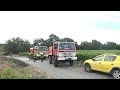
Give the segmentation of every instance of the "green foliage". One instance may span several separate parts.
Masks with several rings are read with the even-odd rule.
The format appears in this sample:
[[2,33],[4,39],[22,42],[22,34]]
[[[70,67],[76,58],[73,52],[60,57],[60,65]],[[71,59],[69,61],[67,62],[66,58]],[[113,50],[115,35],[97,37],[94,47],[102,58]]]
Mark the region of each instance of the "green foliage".
[[7,68],[0,73],[0,79],[30,79],[32,77],[30,76],[26,73],[25,72],[21,67],[21,69],[19,68],[9,68],[11,67]]
[[36,39],[33,41],[34,45],[40,45],[38,44],[42,45],[45,45],[46,43],[44,39],[42,38],[37,39],[39,38]]
[[65,41],[70,42],[74,42],[74,40],[70,38],[64,37],[66,38],[64,38],[59,41],[63,42],[67,42]]
[[77,53],[78,60],[85,60],[90,59],[98,55],[108,53],[120,54],[120,50],[78,50]]
[[19,55],[22,56],[27,56],[28,57],[29,56],[29,52],[20,52]]
[[16,54],[17,53],[21,52],[25,52],[29,51],[29,49],[31,46],[29,41],[27,40],[22,40],[21,38],[17,37],[18,38],[13,38],[6,41],[4,49],[5,49],[6,53],[11,53],[11,52]]
[[120,50],[120,44],[116,44],[115,42],[108,42],[104,44],[103,44],[100,42],[96,40],[92,40],[92,42],[89,42],[85,41],[81,42],[80,46],[78,47],[82,50]]
[[0,44],[0,52],[4,52],[4,45],[2,44]]

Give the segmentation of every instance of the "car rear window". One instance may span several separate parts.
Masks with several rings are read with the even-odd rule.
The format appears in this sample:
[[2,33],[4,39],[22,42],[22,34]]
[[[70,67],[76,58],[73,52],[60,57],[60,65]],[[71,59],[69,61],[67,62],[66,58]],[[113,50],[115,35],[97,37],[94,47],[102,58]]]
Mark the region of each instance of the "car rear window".
[[114,61],[116,58],[116,56],[106,56],[104,60],[105,61]]

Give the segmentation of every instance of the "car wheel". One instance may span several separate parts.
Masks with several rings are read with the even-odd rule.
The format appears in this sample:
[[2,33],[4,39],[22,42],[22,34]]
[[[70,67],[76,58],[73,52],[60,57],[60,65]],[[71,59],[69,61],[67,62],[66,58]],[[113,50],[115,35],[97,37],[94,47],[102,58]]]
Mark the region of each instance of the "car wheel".
[[118,69],[114,69],[112,72],[112,76],[116,79],[120,79],[120,70]]
[[91,66],[89,64],[85,64],[84,68],[86,72],[91,72]]

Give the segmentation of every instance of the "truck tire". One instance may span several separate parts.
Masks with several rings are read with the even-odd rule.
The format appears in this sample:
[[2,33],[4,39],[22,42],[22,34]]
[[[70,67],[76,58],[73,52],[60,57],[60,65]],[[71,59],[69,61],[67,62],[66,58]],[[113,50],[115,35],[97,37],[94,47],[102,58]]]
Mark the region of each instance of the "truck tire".
[[29,60],[31,60],[30,56],[29,55]]
[[52,64],[52,56],[49,56],[49,64]]
[[70,61],[70,66],[73,66],[73,61]]
[[33,58],[33,62],[36,62],[36,58]]
[[58,67],[58,61],[56,60],[54,60],[54,66],[57,67]]

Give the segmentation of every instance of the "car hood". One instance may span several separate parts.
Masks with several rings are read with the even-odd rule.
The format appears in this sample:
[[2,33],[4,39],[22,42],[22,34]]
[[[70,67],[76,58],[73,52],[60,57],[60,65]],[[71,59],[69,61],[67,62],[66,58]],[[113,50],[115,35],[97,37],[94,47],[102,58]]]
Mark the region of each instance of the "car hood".
[[85,62],[92,62],[94,60],[91,59],[87,59],[89,60],[85,60]]

